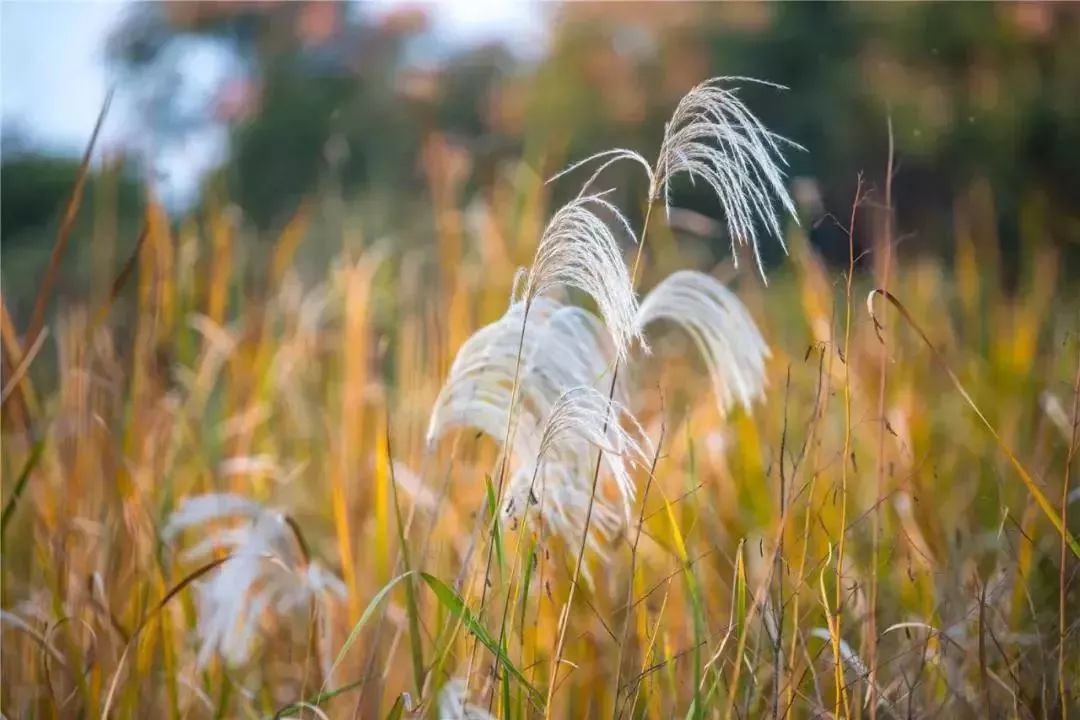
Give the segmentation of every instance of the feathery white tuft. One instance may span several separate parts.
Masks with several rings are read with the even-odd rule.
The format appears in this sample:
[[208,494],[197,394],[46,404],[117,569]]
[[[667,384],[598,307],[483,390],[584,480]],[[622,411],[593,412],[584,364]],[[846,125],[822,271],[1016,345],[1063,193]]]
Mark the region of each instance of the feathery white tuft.
[[171,513],[162,532],[164,543],[171,543],[181,531],[190,527],[229,517],[256,517],[264,511],[263,505],[239,495],[213,493],[185,498],[180,507]]
[[648,466],[651,444],[637,420],[620,404],[590,386],[579,386],[564,392],[555,403],[544,425],[535,459],[515,471],[505,492],[502,507],[504,514],[516,521],[535,508],[544,527],[565,540],[571,548],[581,544],[585,531],[589,504],[592,497],[596,450],[601,452],[604,465],[614,483],[618,498],[612,501],[598,486],[593,506],[593,513],[585,540],[590,548],[602,558],[608,557],[605,547],[630,520],[632,504],[636,494],[630,471],[631,466]]
[[577,288],[592,296],[614,341],[616,354],[620,361],[624,361],[631,342],[637,340],[647,349],[632,323],[638,307],[630,276],[612,228],[594,212],[594,208],[610,214],[636,243],[637,237],[620,211],[600,194],[579,197],[558,210],[548,223],[540,240],[533,262],[524,279],[524,299],[527,304],[557,286],[564,285]]
[[716,279],[700,272],[686,270],[673,273],[655,287],[642,301],[638,317],[640,330],[659,320],[668,320],[683,328],[690,336],[706,362],[720,411],[724,415],[736,402],[748,408],[765,393],[765,364],[770,352],[751,316],[737,296]]
[[586,310],[539,297],[530,312],[530,321],[522,343],[523,303],[514,304],[501,319],[477,331],[460,348],[431,414],[427,438],[430,446],[448,429],[455,426],[473,427],[500,443],[504,441],[518,347],[522,349],[512,446],[504,449],[514,461],[501,502],[504,514],[517,521],[530,506],[537,506],[543,522],[554,533],[573,543],[581,540],[591,493],[597,447],[603,451],[603,466],[617,490],[617,501],[597,493],[587,542],[592,549],[604,556],[604,541],[615,537],[629,516],[635,494],[629,466],[647,464],[651,449],[643,430],[619,400],[627,395],[624,381],[615,383],[615,400],[609,401],[615,349],[600,320]]
[[781,167],[787,164],[779,145],[799,146],[768,130],[737,96],[738,88],[725,88],[720,85],[733,81],[746,81],[783,89],[778,85],[749,78],[719,77],[701,83],[683,97],[667,125],[653,175],[653,199],[663,198],[666,208],[670,209],[670,181],[681,172],[687,173],[692,181],[700,179],[707,183],[721,203],[731,238],[733,255],[737,264],[736,243],[752,246],[760,275],[765,278],[757,240],[757,226],[759,222],[786,248],[774,200],[778,201],[788,213],[797,219],[795,208],[785,184],[785,174]]
[[[502,317],[476,331],[459,349],[431,412],[425,440],[430,447],[445,432],[454,427],[471,427],[501,442],[509,422],[514,379],[520,349],[523,365],[530,356],[536,332],[523,331],[526,304],[519,302],[511,305]],[[553,311],[562,306],[556,301],[541,297],[529,308],[529,315],[538,323],[544,323]],[[526,431],[522,440],[526,442],[535,434]],[[519,379],[526,374],[519,372]]]
[[[536,342],[530,354],[525,375],[528,380],[527,386],[530,392],[540,392],[547,402],[543,409],[546,416],[554,401],[567,389],[581,385],[610,391],[616,353],[612,339],[600,319],[590,312],[576,306],[563,306],[552,313],[544,326],[536,334]],[[624,376],[616,376],[614,399],[625,402],[628,392]]]
[[[433,408],[429,421],[427,441],[430,446],[449,428],[457,426],[472,427],[501,442],[510,421],[509,408],[520,347],[521,363],[515,407],[515,422],[519,423],[510,451],[531,459],[537,455],[541,424],[565,389],[581,385],[609,387],[615,352],[612,340],[599,320],[589,312],[575,306],[565,306],[552,298],[535,298],[529,310],[529,324],[523,335],[524,303],[514,303],[499,320],[478,330],[460,348]],[[624,381],[616,383],[616,398],[625,397],[625,385]]]
[[[186,529],[225,519],[244,519],[240,524],[210,530],[203,541],[181,553],[183,561],[207,562],[219,547],[233,556],[210,574],[210,579],[196,584],[198,613],[197,629],[201,642],[197,660],[198,667],[203,668],[217,652],[231,665],[240,665],[248,660],[260,619],[267,610],[286,615],[310,611],[312,600],[324,604],[333,596],[344,597],[346,589],[341,580],[314,561],[306,561],[282,513],[236,495],[209,494],[186,499],[179,509],[170,516],[162,535],[168,543]],[[327,613],[320,612],[320,620],[325,626]]]
[[[537,461],[542,469],[545,462],[552,460],[582,466],[587,470],[593,454],[589,446],[602,451],[604,463],[611,474],[623,502],[627,522],[636,493],[628,465],[648,465],[651,452],[651,444],[637,420],[625,407],[590,386],[579,386],[567,390],[560,397],[546,420],[541,438]],[[586,499],[591,493],[591,473],[587,472],[582,479],[586,484]]]
[[[504,514],[516,523],[530,511],[538,514],[542,523],[551,533],[564,539],[571,548],[581,544],[591,493],[592,469],[580,462],[546,461],[517,468],[510,480],[502,507]],[[609,559],[610,541],[617,537],[624,527],[625,513],[621,503],[615,503],[598,490],[596,495],[586,544],[603,562]]]
[[551,179],[599,161],[599,165],[583,186],[584,194],[606,168],[621,160],[630,160],[645,168],[648,181],[650,202],[662,199],[669,215],[671,210],[670,185],[674,176],[685,172],[692,182],[702,180],[709,186],[722,206],[732,245],[733,258],[737,265],[736,244],[752,246],[759,273],[765,278],[758,242],[759,223],[786,249],[776,202],[798,222],[794,205],[786,186],[786,160],[780,146],[802,149],[799,145],[768,130],[737,95],[738,87],[723,87],[733,82],[747,82],[783,89],[781,85],[744,77],[716,77],[697,85],[681,99],[668,123],[655,164],[651,166],[639,152],[619,148],[598,153],[575,163]]
[[455,678],[444,684],[438,694],[438,719],[443,720],[495,720],[493,716],[484,708],[469,702],[467,694],[467,684],[462,678]]

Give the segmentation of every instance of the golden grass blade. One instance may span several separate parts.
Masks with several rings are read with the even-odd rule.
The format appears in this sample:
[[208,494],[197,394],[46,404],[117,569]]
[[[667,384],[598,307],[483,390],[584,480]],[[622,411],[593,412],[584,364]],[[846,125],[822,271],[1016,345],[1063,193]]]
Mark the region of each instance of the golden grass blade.
[[45,340],[48,336],[48,329],[44,328],[39,334],[18,365],[6,380],[3,386],[2,393],[0,396],[0,406],[5,404],[20,382],[28,371],[30,366],[43,346]]
[[[3,428],[6,433],[16,428],[23,430],[29,425],[29,418],[39,412],[34,394],[31,380],[27,378],[20,386],[13,386],[12,390],[19,390],[0,402],[0,408],[4,411]],[[2,377],[9,378],[13,376],[16,368],[23,364],[22,346],[13,319],[9,313],[7,304],[0,296],[0,350],[0,362],[2,362]],[[7,400],[15,398],[15,402],[9,406]]]
[[138,265],[138,260],[149,235],[149,222],[144,221],[138,237],[135,246],[111,285],[109,293],[105,301],[99,309],[95,318],[95,326],[99,326],[106,318],[116,300]]
[[3,508],[2,518],[0,518],[0,540],[5,534],[18,502],[24,491],[30,475],[40,459],[45,446],[45,441],[41,440],[33,447],[22,468],[9,497]]

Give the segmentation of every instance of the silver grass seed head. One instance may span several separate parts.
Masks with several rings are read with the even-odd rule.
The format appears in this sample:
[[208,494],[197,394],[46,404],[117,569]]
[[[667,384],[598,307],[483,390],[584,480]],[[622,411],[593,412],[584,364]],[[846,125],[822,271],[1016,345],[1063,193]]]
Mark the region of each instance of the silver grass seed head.
[[599,193],[579,197],[559,209],[549,222],[540,239],[532,265],[525,276],[521,288],[526,305],[558,286],[574,287],[591,296],[596,303],[600,314],[614,341],[617,359],[625,360],[631,344],[636,340],[646,352],[647,347],[633,325],[637,302],[630,277],[614,231],[594,210],[605,212],[637,243],[638,239],[621,211]]
[[[430,447],[447,429],[455,426],[472,427],[501,442],[509,422],[515,372],[519,375],[513,421],[518,425],[511,451],[525,458],[536,457],[541,424],[561,394],[570,387],[585,385],[609,387],[614,364],[614,344],[599,319],[584,309],[565,305],[551,298],[538,297],[530,308],[528,325],[523,335],[524,302],[514,303],[500,319],[477,331],[460,348],[433,408],[429,421],[427,440]],[[616,398],[625,398],[626,390],[624,381],[616,383]]]
[[736,244],[752,246],[760,275],[765,278],[758,243],[758,226],[762,225],[786,249],[775,201],[798,222],[794,204],[786,187],[785,160],[781,146],[803,149],[798,145],[768,130],[737,95],[738,87],[723,87],[732,82],[748,82],[784,89],[779,85],[750,78],[736,77],[716,77],[699,84],[684,96],[667,124],[652,179],[652,200],[663,199],[666,209],[670,210],[670,181],[680,173],[686,172],[692,182],[700,180],[706,183],[720,201],[731,238],[733,256],[737,265]]
[[[431,447],[451,427],[470,427],[500,440],[510,420],[511,400],[519,350],[524,355],[527,348],[522,344],[530,338],[529,332],[522,333],[526,304],[518,302],[511,305],[503,316],[473,333],[459,349],[431,412],[426,437],[427,446]],[[560,304],[545,298],[534,304],[529,311],[540,323]]]
[[565,480],[578,483],[585,490],[584,497],[587,502],[592,492],[592,465],[597,449],[601,452],[603,461],[613,480],[620,497],[627,523],[636,494],[630,468],[635,465],[648,467],[652,445],[637,420],[625,407],[590,386],[579,386],[568,390],[561,395],[544,424],[537,455],[537,463],[542,470],[545,463],[555,461],[574,467],[579,471]]
[[662,319],[671,322],[687,332],[706,364],[721,415],[738,403],[749,409],[753,402],[763,396],[766,385],[765,361],[770,357],[770,351],[748,311],[736,295],[715,278],[700,272],[685,270],[673,273],[656,286],[642,301],[638,317],[639,329],[643,331],[648,326]]
[[227,494],[207,494],[186,499],[167,521],[162,538],[171,543],[184,530],[227,519],[244,519],[241,524],[211,528],[203,541],[181,552],[181,559],[192,562],[206,562],[217,548],[227,549],[231,557],[196,585],[198,615],[197,632],[200,642],[196,665],[204,668],[215,654],[219,654],[232,666],[247,662],[264,613],[269,612],[286,615],[308,610],[312,601],[326,603],[333,597],[344,597],[346,590],[343,581],[317,563],[303,558],[283,513],[239,496]]
[[603,171],[617,162],[628,160],[644,168],[648,183],[650,203],[661,199],[669,216],[671,209],[671,180],[680,173],[686,173],[692,182],[701,181],[707,184],[720,202],[731,239],[733,259],[737,266],[736,244],[752,246],[759,272],[765,280],[758,242],[759,225],[786,249],[776,202],[798,222],[794,204],[786,185],[784,147],[803,150],[801,146],[771,131],[755,116],[738,96],[738,87],[724,87],[742,81],[784,90],[781,85],[751,78],[733,76],[712,78],[691,89],[680,101],[668,122],[655,163],[651,164],[637,151],[621,148],[602,151],[574,163],[551,178],[548,183],[584,166],[596,166],[582,187],[579,198],[585,195]]
[[[579,463],[568,463],[557,461],[544,461],[540,465],[532,464],[518,468],[510,479],[502,506],[504,516],[516,525],[519,521],[538,518],[545,530],[565,540],[570,547],[580,546],[585,530],[585,523],[591,492],[591,468],[585,468]],[[608,560],[610,543],[624,529],[625,513],[621,503],[615,503],[598,490],[586,540],[587,548],[602,560]]]

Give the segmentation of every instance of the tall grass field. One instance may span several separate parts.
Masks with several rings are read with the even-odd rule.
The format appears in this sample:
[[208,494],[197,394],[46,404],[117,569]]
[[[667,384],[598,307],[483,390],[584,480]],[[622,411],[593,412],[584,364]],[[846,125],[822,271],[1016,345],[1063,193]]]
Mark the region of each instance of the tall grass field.
[[[75,185],[28,322],[3,307],[2,716],[74,718],[1053,718],[1080,717],[1080,300],[1033,208],[1025,217],[1018,265],[999,254],[990,195],[976,186],[954,209],[955,231],[947,257],[905,254],[906,219],[893,210],[890,177],[864,178],[848,209],[813,220],[790,199],[785,157],[804,150],[767,130],[731,78],[690,89],[650,154],[621,150],[562,160],[545,176],[523,162],[473,198],[449,148],[433,141],[426,175],[434,234],[379,238],[331,198],[313,197],[279,233],[258,239],[223,197],[177,219],[151,199],[136,240],[73,231],[75,216],[110,212]],[[717,263],[677,202],[688,182],[715,195],[721,215],[703,224],[731,254]],[[60,266],[69,254],[112,259],[85,292],[63,291]],[[848,240],[842,265],[826,265],[808,240],[812,222],[834,223]],[[608,191],[611,163],[641,172],[640,192]],[[335,248],[329,261],[312,262],[313,241]]]

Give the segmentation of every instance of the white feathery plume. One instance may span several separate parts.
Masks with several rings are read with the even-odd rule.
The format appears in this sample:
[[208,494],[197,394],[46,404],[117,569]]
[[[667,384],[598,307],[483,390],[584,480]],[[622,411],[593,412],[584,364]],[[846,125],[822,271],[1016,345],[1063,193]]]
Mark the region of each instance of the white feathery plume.
[[[184,530],[220,520],[243,519],[241,524],[210,530],[203,541],[181,553],[182,560],[195,562],[208,560],[216,548],[222,548],[233,556],[211,573],[209,580],[197,584],[198,623],[197,628],[201,643],[197,659],[197,666],[203,668],[217,652],[232,666],[247,662],[260,619],[267,609],[286,616],[309,611],[313,600],[326,605],[332,596],[344,597],[346,589],[341,580],[316,562],[306,559],[283,514],[240,496],[228,494],[207,494],[186,499],[179,509],[169,516],[162,538],[169,543]],[[320,612],[320,618],[326,631],[326,612]]]
[[[520,348],[521,363],[516,404],[517,422],[522,423],[514,435],[512,451],[530,459],[537,455],[540,424],[566,389],[580,385],[609,386],[614,356],[613,344],[599,319],[584,309],[563,305],[552,298],[535,298],[529,312],[529,326],[522,335],[524,303],[516,303],[498,320],[477,331],[460,348],[434,406],[429,422],[427,441],[429,446],[451,426],[473,427],[502,443],[509,420],[509,407]],[[625,381],[617,384],[617,398],[625,397]]]
[[[563,306],[551,314],[545,324],[536,334],[535,346],[531,349],[523,376],[527,379],[526,388],[531,393],[539,392],[545,400],[544,411],[548,412],[554,402],[567,389],[581,385],[610,390],[616,352],[612,339],[600,319],[590,312],[577,306]],[[616,376],[615,399],[623,401],[628,392],[624,376]]]
[[255,517],[263,511],[262,505],[245,497],[233,494],[206,494],[186,498],[177,510],[171,513],[162,532],[163,540],[167,543],[171,543],[181,531],[187,528],[222,518],[232,516]]
[[624,148],[615,148],[596,153],[581,160],[575,162],[547,180],[545,184],[550,183],[584,166],[599,160],[603,160],[582,186],[578,196],[582,196],[608,167],[622,160],[629,160],[638,164],[644,169],[649,183],[649,198],[653,200],[656,188],[654,172],[652,167],[645,157],[636,151]]
[[[624,526],[628,526],[635,493],[629,465],[648,466],[651,444],[637,420],[618,402],[590,386],[578,386],[565,391],[553,406],[544,424],[537,453],[532,461],[517,468],[511,477],[502,501],[502,512],[515,522],[535,509],[543,526],[574,548],[583,542],[603,560],[609,557],[607,547]],[[601,451],[604,466],[614,482],[618,497],[613,499],[598,489],[594,497],[595,452]],[[591,519],[586,524],[591,500],[593,506]]]
[[642,301],[638,317],[640,330],[659,320],[668,320],[683,328],[691,337],[706,363],[720,410],[723,415],[737,402],[748,408],[763,395],[765,387],[765,362],[770,352],[748,311],[735,294],[713,277],[696,271],[685,270],[673,273],[656,286]]
[[797,214],[784,182],[785,175],[780,166],[786,163],[778,143],[800,147],[768,130],[737,96],[737,88],[727,89],[719,85],[729,81],[748,81],[783,89],[780,85],[746,78],[715,78],[695,86],[680,102],[667,126],[655,172],[657,194],[663,192],[665,205],[669,206],[670,179],[680,172],[687,172],[692,179],[702,178],[711,186],[724,208],[732,242],[752,243],[761,268],[757,250],[755,224],[759,219],[783,246],[783,239],[778,216],[771,199],[776,198],[793,217]]
[[484,708],[468,701],[468,693],[467,684],[464,679],[454,678],[443,685],[438,694],[438,720],[495,720],[493,716]]
[[[541,476],[540,488],[553,499],[547,511],[551,526],[561,534],[582,536],[593,484],[589,459],[593,445],[602,449],[628,521],[635,490],[622,456],[638,454],[645,458],[640,439],[645,435],[634,420],[637,438],[621,426],[625,411],[618,401],[611,402],[594,387],[613,372],[635,338],[647,350],[636,321],[638,305],[613,229],[593,211],[593,207],[612,214],[632,238],[634,233],[618,209],[598,194],[577,198],[555,214],[542,234],[531,269],[515,278],[513,302],[502,318],[476,332],[460,347],[428,421],[427,442],[429,447],[451,426],[473,427],[502,443],[509,436],[511,446],[502,448],[506,456],[531,460],[533,469],[514,473],[501,501],[510,509],[518,496],[520,508],[535,496],[533,482]],[[565,306],[544,295],[558,286],[576,287],[594,298],[604,322],[579,307]],[[613,397],[625,397],[625,386],[616,384]],[[600,532],[615,524],[600,520]],[[605,500],[600,513],[606,518],[609,508]],[[552,472],[544,475],[543,466],[549,462]]]
[[[531,505],[540,505],[541,516],[553,532],[574,541],[582,537],[590,497],[596,447],[603,451],[604,464],[619,493],[617,505],[597,494],[588,541],[592,549],[603,552],[599,538],[613,538],[629,515],[635,494],[628,464],[647,464],[651,447],[642,428],[619,401],[607,399],[615,353],[599,319],[585,310],[540,297],[536,327],[530,325],[522,343],[521,326],[524,309],[522,303],[514,304],[501,319],[475,332],[460,348],[432,412],[427,437],[429,445],[451,426],[473,427],[503,443],[518,347],[523,348],[517,400],[518,427],[511,448],[505,449],[521,463],[511,474],[501,503],[505,514],[516,519]],[[616,384],[616,398],[626,397],[625,385]]]
[[[566,539],[571,546],[579,546],[585,527],[585,520],[591,495],[591,469],[579,462],[546,461],[517,469],[510,480],[502,507],[504,514],[515,523],[531,509],[538,513],[543,523],[553,534]],[[623,527],[625,512],[602,493],[597,492],[586,540],[588,547],[603,560],[608,560],[608,542],[618,536]]]
[[[523,366],[531,354],[536,333],[524,332],[525,303],[513,303],[500,319],[481,328],[468,338],[458,351],[434,405],[429,420],[426,441],[429,447],[446,431],[453,427],[472,427],[501,442],[510,420],[510,405],[520,348]],[[529,308],[529,314],[542,324],[561,304],[556,301],[541,297]],[[535,437],[535,433],[527,432],[519,435],[525,443]]]
[[[625,518],[628,523],[636,492],[629,465],[648,465],[651,451],[651,443],[635,417],[619,403],[587,385],[580,385],[566,391],[558,399],[544,424],[537,456],[538,475],[543,475],[548,463],[562,463],[577,471],[561,475],[559,485],[581,484],[580,496],[587,504],[592,494],[592,448],[602,451],[605,465],[619,492]],[[582,507],[582,526],[586,509]],[[550,486],[545,479],[542,485]],[[565,491],[566,498],[572,493]]]
[[617,359],[624,360],[630,344],[636,338],[648,350],[633,324],[637,303],[631,280],[612,228],[594,212],[594,208],[610,213],[636,244],[637,238],[621,211],[599,194],[578,197],[558,210],[549,222],[542,235],[531,267],[524,277],[524,300],[527,304],[555,287],[564,285],[577,288],[592,296],[614,341]]
[[786,250],[775,200],[798,221],[793,202],[786,187],[783,167],[787,165],[780,145],[803,149],[799,145],[768,130],[737,95],[738,88],[722,87],[730,82],[750,82],[784,90],[781,85],[746,77],[716,77],[697,85],[681,99],[666,127],[656,162],[652,167],[638,152],[625,149],[608,150],[576,162],[553,178],[597,161],[603,161],[581,189],[583,194],[605,168],[621,160],[631,160],[646,168],[650,202],[661,199],[670,214],[670,182],[677,174],[686,172],[692,182],[701,179],[711,188],[722,206],[731,238],[733,257],[736,264],[735,243],[752,246],[760,275],[765,278],[757,240],[757,225],[762,223]]

